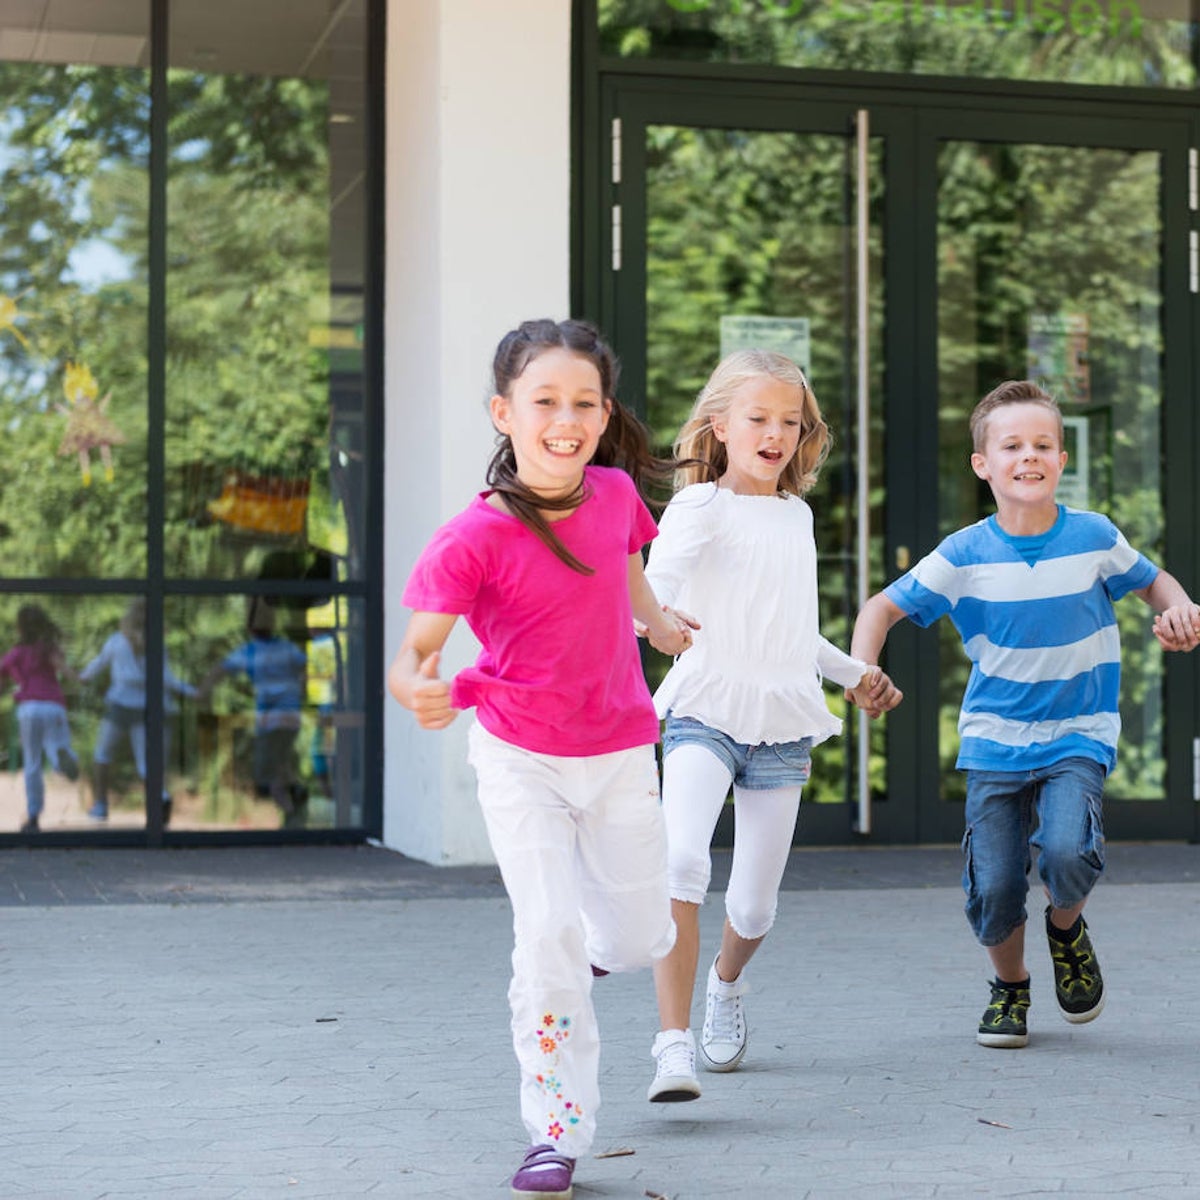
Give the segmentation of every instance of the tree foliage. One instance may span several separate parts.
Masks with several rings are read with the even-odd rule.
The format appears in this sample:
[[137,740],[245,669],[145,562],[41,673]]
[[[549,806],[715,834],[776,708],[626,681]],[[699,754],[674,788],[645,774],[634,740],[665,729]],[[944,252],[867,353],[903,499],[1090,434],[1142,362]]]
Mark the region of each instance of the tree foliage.
[[[146,572],[146,481],[151,410],[161,412],[168,511],[165,532],[169,573],[225,576],[245,567],[244,552],[225,549],[222,530],[205,516],[229,469],[304,477],[316,497],[328,497],[329,372],[326,351],[311,344],[311,329],[329,325],[330,291],[326,86],[316,81],[170,72],[168,105],[166,390],[160,397],[148,393],[149,254],[149,98],[146,72],[96,67],[0,63],[0,87],[8,114],[0,123],[0,294],[15,301],[17,314],[0,333],[0,400],[6,424],[9,471],[0,480],[0,529],[9,575],[137,578]],[[70,415],[62,393],[67,364],[85,364],[107,398],[105,414],[125,440],[114,446],[111,480],[93,450],[91,475],[59,450]]]
[[[326,547],[341,535],[328,472],[331,403],[328,352],[311,331],[329,327],[331,276],[327,85],[318,80],[168,73],[164,392],[150,393],[150,98],[147,72],[106,67],[0,63],[0,190],[0,411],[6,436],[6,470],[0,474],[0,546],[7,576],[39,580],[126,579],[138,591],[147,572],[147,483],[153,444],[161,445],[166,511],[163,533],[167,576],[227,579],[231,588],[261,570],[299,578],[314,561],[308,539],[236,536],[211,514],[231,472],[301,481]],[[244,633],[245,603],[233,596],[171,602],[166,618],[166,654],[180,675],[195,682]],[[129,596],[42,596],[38,599],[62,628],[69,663],[81,666],[116,627]],[[63,385],[84,368],[96,385],[88,464],[63,450],[65,437],[82,419]],[[95,692],[71,715],[86,745],[98,714]],[[13,629],[17,606],[33,597],[11,595],[0,600],[0,628]],[[111,474],[100,449],[109,437]]]
[[1182,4],[1173,16],[1132,0],[1078,3],[1073,0],[597,0],[601,52],[622,57],[673,59],[827,69],[841,69],[1128,86],[1191,87],[1197,82],[1189,11]]

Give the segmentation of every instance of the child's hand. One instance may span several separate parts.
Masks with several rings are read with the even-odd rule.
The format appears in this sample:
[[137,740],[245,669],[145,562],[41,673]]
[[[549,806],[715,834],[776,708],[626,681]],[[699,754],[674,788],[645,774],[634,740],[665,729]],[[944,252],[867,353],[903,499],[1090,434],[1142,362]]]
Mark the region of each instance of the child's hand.
[[867,713],[870,718],[874,719],[896,707],[903,699],[903,692],[895,686],[888,675],[877,667],[870,667],[856,686],[845,690],[845,698]]
[[653,630],[645,626],[641,627],[653,647],[665,655],[674,656],[681,654],[693,644],[692,631],[700,629],[700,623],[691,615],[664,605],[662,609],[666,620]]
[[1200,644],[1200,606],[1190,603],[1169,607],[1155,617],[1153,628],[1153,632],[1163,649],[1169,651],[1190,651]]
[[438,677],[441,651],[436,651],[427,656],[418,669],[418,677],[411,687],[411,708],[420,726],[425,729],[436,730],[444,728],[454,721],[460,710],[453,707],[450,701],[450,684]]

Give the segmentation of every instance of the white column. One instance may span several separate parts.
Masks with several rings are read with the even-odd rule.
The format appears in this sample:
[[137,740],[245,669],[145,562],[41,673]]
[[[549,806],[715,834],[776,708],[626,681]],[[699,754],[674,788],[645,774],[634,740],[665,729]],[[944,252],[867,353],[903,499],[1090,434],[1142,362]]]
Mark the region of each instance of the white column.
[[[410,568],[434,529],[465,506],[483,484],[494,435],[485,411],[492,353],[501,335],[525,317],[569,315],[569,225],[570,5],[563,0],[390,0],[388,15],[386,213],[384,588],[386,655],[395,655],[408,616],[399,599]],[[438,865],[492,860],[465,758],[465,735],[472,714],[463,714],[447,732],[425,733],[391,697],[384,697],[384,841],[389,847]],[[471,661],[478,646],[461,621],[442,660],[447,674]]]

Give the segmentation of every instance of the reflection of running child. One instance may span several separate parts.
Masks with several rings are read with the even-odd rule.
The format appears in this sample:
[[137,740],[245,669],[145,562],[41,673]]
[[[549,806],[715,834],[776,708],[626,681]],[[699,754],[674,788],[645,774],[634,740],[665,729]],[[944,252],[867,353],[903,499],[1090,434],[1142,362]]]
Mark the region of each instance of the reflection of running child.
[[[633,635],[635,617],[660,649],[678,654],[692,641],[685,621],[661,609],[645,580],[640,549],[657,531],[636,487],[654,468],[643,429],[614,399],[616,360],[595,329],[583,322],[528,321],[502,339],[495,356],[491,416],[500,439],[488,471],[489,490],[434,534],[409,578],[402,601],[414,611],[389,676],[389,689],[426,729],[444,729],[464,707],[478,710],[468,741],[489,838],[512,903],[515,941],[509,995],[514,1048],[520,1065],[520,1108],[530,1144],[511,1185],[513,1197],[570,1200],[575,1161],[591,1147],[599,1098],[599,1035],[591,994],[593,970],[635,970],[668,951],[674,938],[665,880],[665,849],[654,750],[659,730]],[[439,679],[440,652],[460,615],[483,644],[477,661],[450,680]]]
[[[138,774],[144,783],[146,776],[146,682],[145,637],[146,601],[139,597],[131,601],[120,622],[119,629],[107,639],[98,655],[80,672],[80,681],[87,682],[107,671],[109,678],[104,709],[93,757],[95,800],[87,815],[94,820],[106,820],[108,816],[107,784],[109,763],[121,742],[128,738]],[[172,694],[193,697],[197,689],[175,677],[164,661],[164,693],[166,715],[176,712]],[[162,795],[164,825],[169,822],[171,799],[164,787]],[[164,762],[169,756],[169,720],[163,720]]]
[[305,652],[291,640],[275,633],[275,610],[264,598],[254,596],[249,600],[247,623],[248,640],[232,651],[214,668],[199,690],[205,695],[222,674],[245,675],[254,690],[255,710],[252,773],[257,793],[271,797],[283,814],[285,827],[303,826],[308,794],[300,780],[296,747],[301,727],[307,660]]
[[43,757],[48,757],[58,770],[70,780],[78,779],[78,762],[72,751],[66,707],[60,681],[67,670],[60,644],[60,630],[41,607],[33,604],[20,607],[16,620],[18,642],[0,661],[0,677],[6,677],[16,684],[17,713],[20,732],[27,806],[27,817],[20,832],[37,832],[44,803]]

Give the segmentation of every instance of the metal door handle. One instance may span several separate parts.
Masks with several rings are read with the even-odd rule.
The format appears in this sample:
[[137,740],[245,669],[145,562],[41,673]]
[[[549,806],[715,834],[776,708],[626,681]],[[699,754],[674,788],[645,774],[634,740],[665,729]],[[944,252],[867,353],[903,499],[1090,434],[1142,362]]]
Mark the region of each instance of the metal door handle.
[[[869,221],[869,111],[860,108],[856,114],[856,234],[857,384],[857,484],[856,509],[857,561],[857,603],[860,612],[867,600],[869,592],[870,502],[869,417]],[[858,790],[858,809],[856,832],[866,836],[872,832],[872,821],[869,770],[870,735],[868,714],[859,709],[857,726]]]

